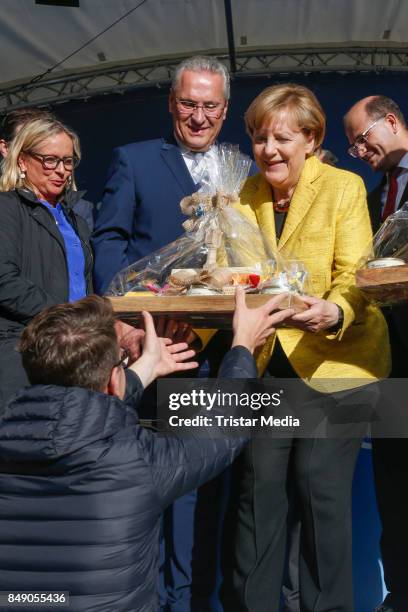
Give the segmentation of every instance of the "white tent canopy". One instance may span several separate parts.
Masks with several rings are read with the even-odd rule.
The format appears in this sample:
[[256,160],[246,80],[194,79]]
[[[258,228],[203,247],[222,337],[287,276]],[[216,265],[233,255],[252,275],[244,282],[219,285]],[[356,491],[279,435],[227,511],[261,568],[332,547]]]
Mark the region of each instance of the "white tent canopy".
[[408,70],[408,1],[398,0],[79,0],[79,7],[45,6],[33,0],[0,0],[0,34],[2,57],[0,72],[0,112],[12,107],[85,97],[102,93],[168,82],[173,66],[183,57],[200,53],[216,55],[231,67],[225,7],[231,9],[237,74],[267,74],[277,72]]

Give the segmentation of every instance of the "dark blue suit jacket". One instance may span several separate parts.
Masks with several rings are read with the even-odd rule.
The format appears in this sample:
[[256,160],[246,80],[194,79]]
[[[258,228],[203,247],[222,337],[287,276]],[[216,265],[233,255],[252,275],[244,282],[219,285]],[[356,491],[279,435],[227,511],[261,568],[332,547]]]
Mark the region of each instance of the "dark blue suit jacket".
[[83,218],[86,222],[91,233],[93,231],[94,223],[94,206],[92,202],[86,200],[81,198],[73,207],[75,213]]
[[102,294],[106,291],[114,275],[120,270],[176,239],[183,233],[182,224],[185,217],[180,210],[179,204],[181,199],[197,190],[198,186],[194,183],[177,145],[163,138],[126,145],[115,149],[108,175],[101,206],[97,214],[94,233],[92,240],[95,254],[94,277],[95,292]]

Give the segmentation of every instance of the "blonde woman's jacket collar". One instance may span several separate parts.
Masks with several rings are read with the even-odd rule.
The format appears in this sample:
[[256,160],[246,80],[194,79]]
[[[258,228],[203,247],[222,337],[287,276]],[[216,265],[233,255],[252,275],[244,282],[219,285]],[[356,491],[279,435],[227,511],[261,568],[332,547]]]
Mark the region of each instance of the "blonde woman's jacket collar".
[[[344,310],[344,325],[337,334],[324,333],[314,334],[294,329],[280,329],[277,333],[283,349],[300,378],[311,379],[310,384],[316,388],[321,387],[317,379],[337,379],[337,388],[342,385],[338,379],[344,379],[343,389],[362,384],[356,380],[349,383],[349,379],[375,379],[387,376],[390,364],[388,334],[385,321],[380,311],[367,303],[355,285],[354,275],[357,264],[367,248],[372,236],[366,200],[366,191],[361,178],[352,173],[323,164],[314,156],[307,159],[301,176],[294,193],[280,240],[276,243],[274,215],[271,188],[265,179],[259,174],[248,179],[243,188],[237,208],[246,217],[260,227],[269,245],[288,258],[295,258],[303,261],[310,273],[308,293],[336,303]],[[264,372],[272,353],[275,338],[271,338],[259,353],[257,361],[260,374]]]

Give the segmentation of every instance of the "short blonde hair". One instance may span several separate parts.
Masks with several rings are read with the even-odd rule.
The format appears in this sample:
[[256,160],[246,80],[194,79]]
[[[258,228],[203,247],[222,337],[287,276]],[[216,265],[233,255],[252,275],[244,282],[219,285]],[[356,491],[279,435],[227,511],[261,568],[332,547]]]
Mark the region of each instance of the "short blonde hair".
[[[26,188],[35,191],[35,186],[31,184],[27,177],[21,179],[21,174],[18,162],[20,154],[34,152],[43,141],[57,134],[64,133],[72,139],[74,156],[80,159],[81,155],[79,139],[75,132],[56,119],[50,118],[39,118],[28,122],[24,125],[10,143],[8,153],[1,163],[0,191],[9,191],[18,188]],[[76,190],[76,186],[73,171],[72,174],[71,188]]]
[[313,134],[316,149],[320,146],[324,139],[326,127],[326,117],[321,105],[312,91],[306,87],[292,83],[271,86],[265,89],[252,101],[245,114],[246,130],[251,139],[256,131],[282,111],[288,111],[296,123],[299,129],[307,135]]

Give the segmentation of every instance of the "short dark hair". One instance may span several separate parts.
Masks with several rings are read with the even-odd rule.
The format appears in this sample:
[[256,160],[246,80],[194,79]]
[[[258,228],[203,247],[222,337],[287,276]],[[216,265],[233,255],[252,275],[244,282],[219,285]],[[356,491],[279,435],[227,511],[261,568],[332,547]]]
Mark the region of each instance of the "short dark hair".
[[49,307],[34,317],[22,333],[19,348],[24,366],[31,384],[50,384],[68,387],[77,386],[101,392],[108,383],[111,371],[118,359],[119,349],[115,328],[115,318],[109,299],[93,295],[74,302]]
[[55,119],[55,115],[48,110],[36,107],[28,107],[26,108],[16,109],[4,115],[1,125],[0,137],[8,143],[14,138],[19,127],[21,127],[30,121],[42,118],[49,119]]
[[406,122],[403,114],[400,108],[396,102],[390,98],[382,95],[379,95],[374,97],[366,104],[365,108],[367,115],[371,117],[375,120],[385,116],[389,113],[391,113],[395,115],[404,127],[406,127]]

